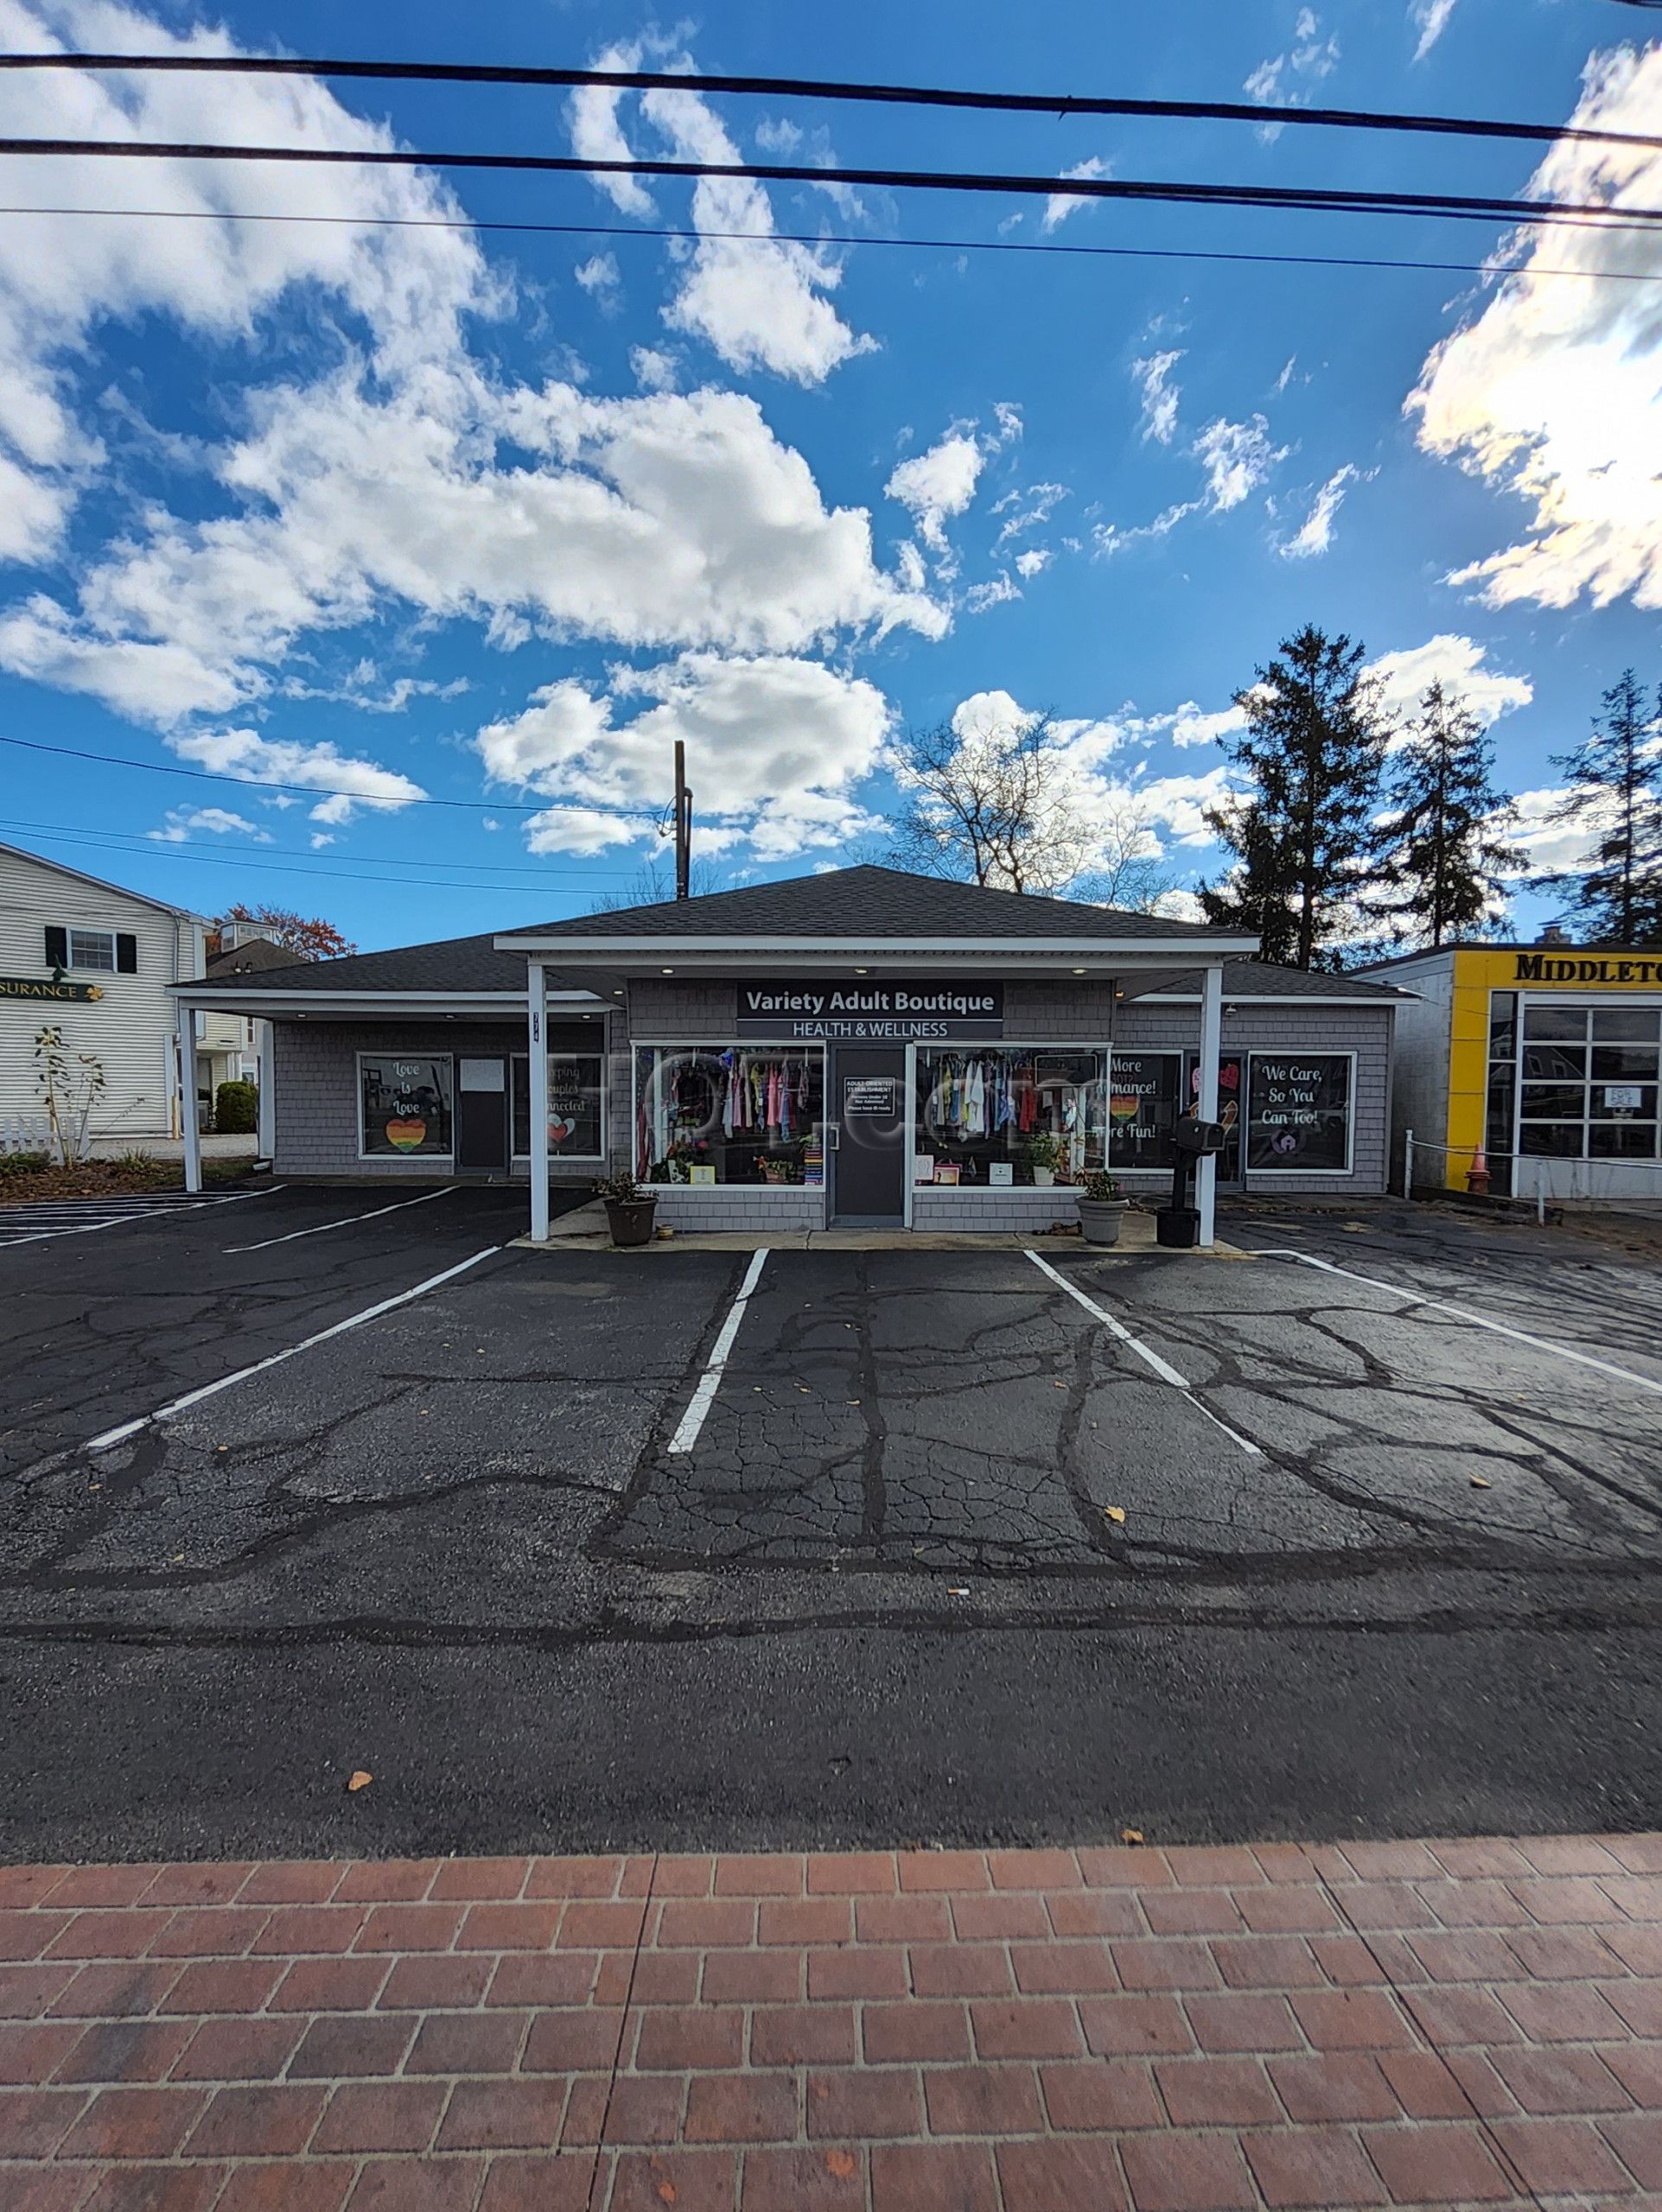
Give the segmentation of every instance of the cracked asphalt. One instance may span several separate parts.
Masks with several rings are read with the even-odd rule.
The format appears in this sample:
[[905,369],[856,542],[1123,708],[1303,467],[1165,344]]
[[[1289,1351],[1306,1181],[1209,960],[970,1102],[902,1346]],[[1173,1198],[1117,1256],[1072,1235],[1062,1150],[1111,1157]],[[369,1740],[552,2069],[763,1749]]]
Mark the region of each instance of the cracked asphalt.
[[[385,1205],[384,1192],[301,1190],[0,1255],[7,1351],[0,1386],[0,1855],[24,1859],[1102,1840],[1133,1825],[1154,1840],[1595,1829],[1662,1825],[1658,1568],[1662,1563],[1662,1274],[1647,1251],[1418,1208],[1341,1216],[1240,1207],[1225,1233],[1353,1271],[1339,1276],[1295,1261],[1046,1256],[1188,1387],[1178,1388],[1020,1253],[824,1250],[770,1256],[693,1450],[668,1449],[747,1265],[741,1253],[534,1253],[515,1247],[524,1199],[477,1191],[248,1253],[226,1250]],[[86,1440],[495,1247],[465,1274],[94,1454]]]

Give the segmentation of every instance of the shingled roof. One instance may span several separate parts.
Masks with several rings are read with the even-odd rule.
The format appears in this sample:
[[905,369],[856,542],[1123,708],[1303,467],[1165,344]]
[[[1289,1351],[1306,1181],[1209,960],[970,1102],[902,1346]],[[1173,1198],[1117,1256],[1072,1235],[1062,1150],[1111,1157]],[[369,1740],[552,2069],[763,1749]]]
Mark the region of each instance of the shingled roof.
[[531,930],[502,932],[512,937],[576,940],[752,938],[858,938],[867,942],[969,939],[1148,941],[1162,944],[1191,939],[1198,948],[1251,934],[1065,899],[1027,895],[866,865],[673,901],[583,916]]
[[[239,994],[285,995],[305,993],[513,995],[523,1000],[527,982],[525,955],[497,951],[493,931],[483,934],[316,961],[294,963],[231,974],[212,969],[211,981]],[[564,977],[549,976],[551,989],[591,989],[603,994],[616,979],[587,974]]]

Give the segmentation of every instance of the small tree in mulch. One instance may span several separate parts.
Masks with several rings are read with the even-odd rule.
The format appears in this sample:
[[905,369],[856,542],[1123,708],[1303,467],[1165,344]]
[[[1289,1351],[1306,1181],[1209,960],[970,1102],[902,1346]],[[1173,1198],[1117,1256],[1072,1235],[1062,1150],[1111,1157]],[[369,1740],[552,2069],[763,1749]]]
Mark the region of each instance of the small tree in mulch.
[[48,1024],[35,1036],[34,1052],[38,1084],[45,1100],[54,1154],[59,1165],[66,1166],[81,1165],[88,1158],[90,1115],[107,1086],[102,1062],[95,1054],[75,1052],[66,1045],[60,1026]]

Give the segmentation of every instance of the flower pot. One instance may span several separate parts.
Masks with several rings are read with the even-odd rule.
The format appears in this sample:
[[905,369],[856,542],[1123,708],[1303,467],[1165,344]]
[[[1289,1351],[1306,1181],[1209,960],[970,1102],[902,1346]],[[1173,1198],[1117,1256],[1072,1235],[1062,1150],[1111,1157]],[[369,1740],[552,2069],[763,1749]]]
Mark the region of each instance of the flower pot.
[[635,1247],[646,1245],[653,1237],[656,1197],[629,1204],[621,1204],[608,1200],[606,1209],[612,1242],[615,1247]]
[[1055,1179],[1054,1168],[1035,1165],[1031,1168],[1034,1187],[1048,1188],[1053,1186]]
[[1091,1200],[1081,1196],[1078,1201],[1079,1217],[1085,1241],[1092,1245],[1111,1246],[1118,1243],[1123,1220],[1128,1210],[1126,1200]]

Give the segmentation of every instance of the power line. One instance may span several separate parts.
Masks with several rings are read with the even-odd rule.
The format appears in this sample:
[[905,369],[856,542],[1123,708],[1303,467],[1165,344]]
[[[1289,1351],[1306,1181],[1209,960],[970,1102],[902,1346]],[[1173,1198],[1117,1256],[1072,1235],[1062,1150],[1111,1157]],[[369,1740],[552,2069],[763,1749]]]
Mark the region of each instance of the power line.
[[[240,787],[293,792],[315,799],[338,798],[369,805],[387,804],[388,795],[264,779],[133,759],[0,734],[0,743],[35,752],[194,780],[210,780]],[[609,806],[604,803],[549,799],[535,803],[461,800],[423,795],[394,800],[397,806],[431,806],[482,812],[534,815],[550,811],[595,814],[656,825],[663,810]]]
[[[736,231],[589,222],[563,223],[468,219],[332,215],[302,212],[0,205],[0,216],[61,216],[245,224],[268,222],[347,226],[668,240],[794,243],[812,246],[899,248],[951,251],[1165,260],[1497,276],[1509,275],[1641,283],[1662,282],[1662,272],[1611,269],[1514,268],[1493,259],[1466,262],[1423,258],[1285,253],[1264,251],[1120,246],[1059,240],[977,239],[841,233]],[[1642,1],[1662,8],[1662,0]]]
[[[240,873],[265,872],[302,876],[336,882],[354,880],[403,889],[431,888],[488,893],[500,895],[509,890],[523,894],[531,892],[530,884],[504,885],[448,879],[430,879],[399,885],[395,879],[346,870],[333,870],[222,855],[188,855],[180,856],[196,865],[216,865],[235,868]],[[127,847],[105,844],[91,836],[57,833],[36,833],[42,843],[101,852],[113,856],[137,857]],[[174,849],[158,845],[157,853],[167,853]]]
[[[1662,149],[1662,137],[1508,120],[1318,107],[1271,107],[1264,103],[1195,101],[1016,92],[775,77],[503,65],[242,55],[32,53],[0,56],[0,69],[246,74],[504,85],[532,87],[657,90],[1047,115],[1060,119],[1080,117],[1263,123],[1270,114],[1278,124],[1455,136],[1547,143],[1561,141]],[[1662,0],[1628,0],[1628,4],[1662,6]]]
[[1498,221],[1528,226],[1561,226],[1650,230],[1662,223],[1662,207],[1615,207],[1599,202],[1532,201],[1500,197],[1127,179],[835,167],[761,162],[721,164],[654,159],[607,160],[570,156],[218,144],[178,142],[0,137],[0,156],[236,162],[362,167],[448,168],[558,175],[650,176],[669,179],[735,178],[753,181],[997,194],[1355,213],[1421,215],[1441,219]]
[[[137,854],[204,852],[220,858],[230,853],[264,854],[300,859],[316,864],[316,872],[333,873],[336,861],[308,849],[259,841],[247,848],[224,839],[176,837],[155,833],[129,832],[80,823],[67,824],[17,820],[8,826],[34,834],[95,837],[112,849],[124,849]],[[564,879],[531,863],[507,865],[468,861],[462,864],[475,874],[515,876],[543,886],[564,880],[587,882],[589,876]],[[448,865],[443,861],[359,854],[338,855],[340,862],[353,859],[363,865],[390,869],[430,869]],[[629,872],[615,867],[600,869],[602,874],[619,876]]]

